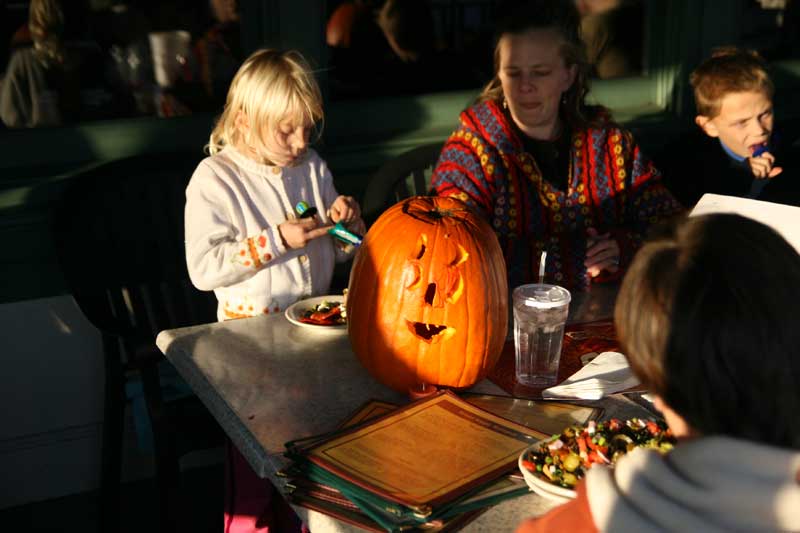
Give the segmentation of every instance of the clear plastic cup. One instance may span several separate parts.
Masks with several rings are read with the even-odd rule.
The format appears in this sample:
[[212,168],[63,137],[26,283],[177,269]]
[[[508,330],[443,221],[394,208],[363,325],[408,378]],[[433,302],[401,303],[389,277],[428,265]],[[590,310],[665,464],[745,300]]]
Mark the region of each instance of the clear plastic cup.
[[557,380],[565,324],[567,319],[571,297],[569,291],[559,286],[547,284],[529,284],[516,287],[512,293],[514,320],[514,335],[516,359],[515,372],[517,382],[527,386],[540,387],[554,385]]

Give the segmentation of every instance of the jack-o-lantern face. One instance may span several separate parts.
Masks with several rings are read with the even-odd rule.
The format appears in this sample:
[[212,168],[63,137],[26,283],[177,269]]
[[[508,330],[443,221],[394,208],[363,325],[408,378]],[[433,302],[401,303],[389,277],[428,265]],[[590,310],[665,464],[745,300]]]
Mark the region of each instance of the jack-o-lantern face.
[[402,201],[385,212],[368,232],[356,257],[351,274],[347,308],[350,340],[354,351],[367,369],[380,381],[400,391],[421,383],[458,387],[469,386],[486,375],[499,357],[507,330],[507,285],[505,265],[496,237],[490,226],[460,201],[450,198],[416,197]]
[[[441,264],[437,264],[426,257],[426,253],[430,256],[427,233],[423,233],[419,237],[412,256],[407,262],[403,274],[403,285],[407,291],[414,291],[415,295],[408,298],[421,298],[423,307],[429,306],[435,309],[443,309],[445,305],[456,304],[462,296],[465,284],[461,269],[462,264],[468,259],[469,254],[460,243],[445,242],[444,245],[452,249],[452,253],[446,253],[444,257],[453,259]],[[424,342],[433,343],[449,338],[456,333],[456,329],[446,324],[419,322],[406,316],[406,323],[411,333]],[[445,233],[444,240],[450,240],[450,234]]]

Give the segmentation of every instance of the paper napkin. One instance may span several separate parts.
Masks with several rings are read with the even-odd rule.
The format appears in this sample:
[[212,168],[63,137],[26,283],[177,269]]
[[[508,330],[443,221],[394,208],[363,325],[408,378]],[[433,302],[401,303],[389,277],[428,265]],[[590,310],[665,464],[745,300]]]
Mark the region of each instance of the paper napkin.
[[613,393],[625,390],[638,385],[639,381],[633,374],[624,355],[618,352],[603,352],[582,368],[559,385],[542,390],[543,399],[575,399],[596,400]]

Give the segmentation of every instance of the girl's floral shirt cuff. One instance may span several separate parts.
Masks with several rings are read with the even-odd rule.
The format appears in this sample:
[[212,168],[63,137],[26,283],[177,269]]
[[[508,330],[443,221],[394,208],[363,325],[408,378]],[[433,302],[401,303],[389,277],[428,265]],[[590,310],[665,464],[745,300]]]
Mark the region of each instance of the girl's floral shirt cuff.
[[283,252],[283,246],[272,230],[268,229],[264,229],[261,233],[256,236],[246,238],[238,243],[238,247],[232,259],[233,262],[244,267],[258,270],[266,265],[278,255]]

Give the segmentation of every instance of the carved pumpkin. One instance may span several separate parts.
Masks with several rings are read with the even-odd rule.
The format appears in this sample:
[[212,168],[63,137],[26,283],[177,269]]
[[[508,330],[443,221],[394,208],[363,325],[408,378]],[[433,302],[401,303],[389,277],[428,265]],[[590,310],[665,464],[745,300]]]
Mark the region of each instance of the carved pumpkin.
[[347,302],[348,330],[353,350],[367,370],[379,381],[402,393],[422,383],[458,388],[470,386],[487,375],[498,359],[507,334],[508,298],[506,268],[500,247],[491,226],[460,201],[453,198],[420,196],[404,200],[384,212],[369,230],[355,258],[350,277]]

